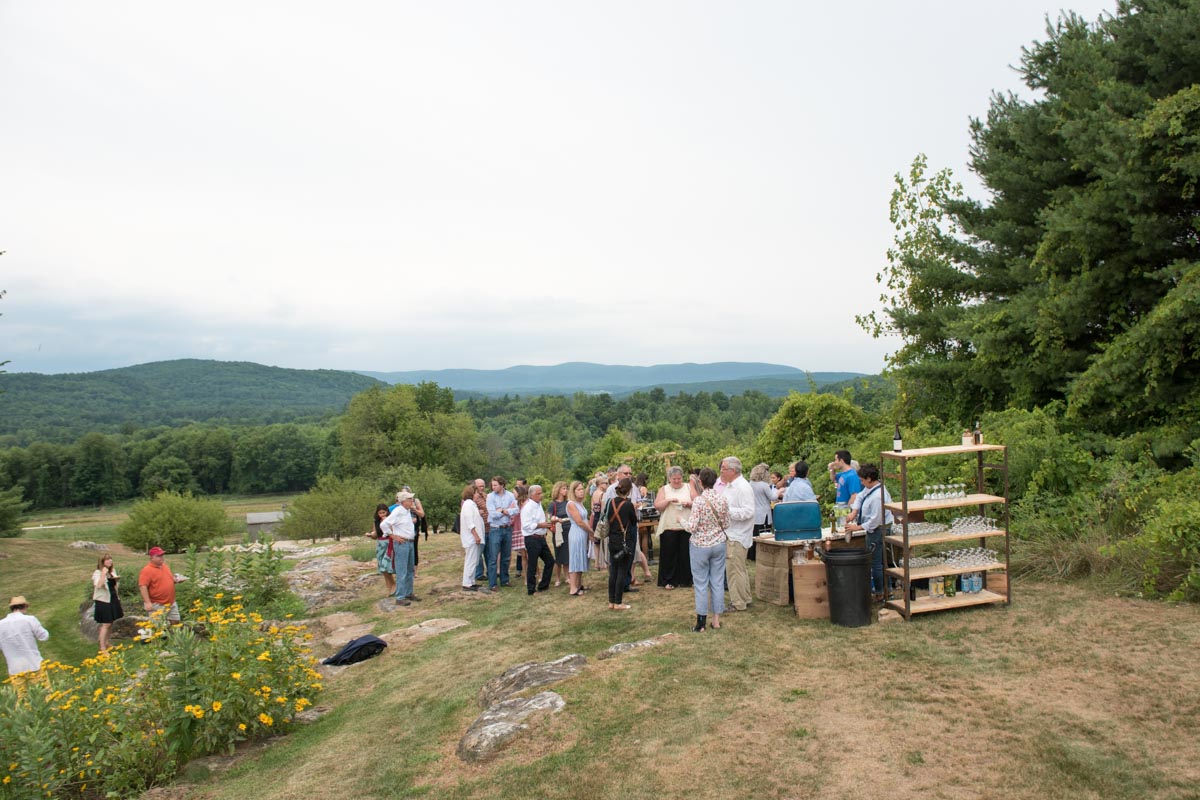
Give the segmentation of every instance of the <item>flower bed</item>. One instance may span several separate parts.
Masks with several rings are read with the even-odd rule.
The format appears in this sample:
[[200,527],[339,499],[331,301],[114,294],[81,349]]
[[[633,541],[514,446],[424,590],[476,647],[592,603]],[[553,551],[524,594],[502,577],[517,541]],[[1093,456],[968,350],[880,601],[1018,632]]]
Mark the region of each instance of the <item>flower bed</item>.
[[75,667],[56,663],[46,664],[51,688],[30,687],[21,699],[10,684],[0,688],[0,800],[32,798],[92,798],[133,795],[171,779],[190,758],[218,752],[232,752],[237,743],[285,731],[323,688],[307,643],[310,636],[301,625],[266,625],[257,614],[246,612],[235,595],[227,606],[218,592],[209,606],[194,602],[187,625],[171,627],[157,616],[143,642],[116,647]]

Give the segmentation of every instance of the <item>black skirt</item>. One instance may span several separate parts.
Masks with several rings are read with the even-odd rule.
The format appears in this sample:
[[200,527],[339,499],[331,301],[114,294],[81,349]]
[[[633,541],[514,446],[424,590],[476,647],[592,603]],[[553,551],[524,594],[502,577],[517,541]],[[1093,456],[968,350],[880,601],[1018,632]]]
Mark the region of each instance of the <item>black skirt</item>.
[[123,617],[124,615],[117,590],[117,579],[109,577],[108,586],[111,602],[95,601],[94,608],[94,619],[99,624],[109,624]]
[[678,587],[690,587],[694,584],[691,571],[689,541],[691,535],[687,530],[669,529],[663,531],[660,536],[659,569],[657,585],[661,587],[669,584]]
[[124,616],[123,610],[119,600],[114,594],[112,603],[108,603],[101,601],[95,601],[94,615],[95,621],[99,624],[109,624],[116,621]]

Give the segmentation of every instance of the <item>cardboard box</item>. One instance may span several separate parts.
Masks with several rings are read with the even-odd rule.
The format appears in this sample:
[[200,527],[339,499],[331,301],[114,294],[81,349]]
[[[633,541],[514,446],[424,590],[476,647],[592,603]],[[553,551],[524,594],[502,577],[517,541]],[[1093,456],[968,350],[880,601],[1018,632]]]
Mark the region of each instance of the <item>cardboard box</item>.
[[826,573],[824,563],[818,560],[803,563],[793,564],[791,570],[794,589],[794,605],[797,616],[806,619],[829,619],[829,608]]
[[783,542],[766,541],[760,538],[756,549],[755,584],[755,593],[756,597],[770,603],[783,606],[790,605],[790,557],[791,547]]

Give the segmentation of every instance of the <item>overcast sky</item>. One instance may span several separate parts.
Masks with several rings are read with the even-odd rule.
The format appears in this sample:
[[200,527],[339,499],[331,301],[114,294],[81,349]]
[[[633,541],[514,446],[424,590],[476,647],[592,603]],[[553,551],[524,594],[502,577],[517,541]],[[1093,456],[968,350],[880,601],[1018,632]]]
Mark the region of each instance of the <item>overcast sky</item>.
[[[977,196],[967,171],[969,118],[985,114],[992,90],[1024,90],[1012,66],[1060,8],[1053,0],[862,2],[570,2],[76,2],[0,0],[0,251],[0,357],[12,372],[76,372],[184,357],[250,361],[286,367],[381,370],[550,364],[577,360],[644,365],[688,361],[769,361],[807,369],[878,372],[896,342],[870,339],[853,318],[878,306],[876,278],[892,238],[887,208],[894,175],[924,151],[934,169],[949,165]],[[1116,3],[1085,0],[1068,7],[1091,20]]]

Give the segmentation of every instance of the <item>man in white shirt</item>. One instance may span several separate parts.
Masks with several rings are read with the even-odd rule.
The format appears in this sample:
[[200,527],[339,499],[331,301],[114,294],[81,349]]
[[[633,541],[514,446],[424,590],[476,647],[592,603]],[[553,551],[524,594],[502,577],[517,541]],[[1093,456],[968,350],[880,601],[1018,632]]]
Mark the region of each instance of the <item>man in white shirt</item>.
[[[543,490],[541,486],[536,484],[529,488],[529,497],[520,510],[521,527],[527,555],[526,574],[527,593],[532,596],[536,592],[544,592],[549,588],[555,563],[545,537],[546,531],[554,528],[554,523],[547,520],[542,506]],[[543,573],[541,581],[537,581],[537,567],[539,558],[543,563]]]
[[398,504],[380,525],[382,532],[392,538],[394,545],[394,563],[396,570],[396,582],[395,601],[397,605],[408,606],[413,601],[421,599],[413,595],[414,573],[414,557],[413,548],[416,535],[413,519],[414,497],[413,493],[401,491],[396,495]]
[[720,475],[727,485],[722,495],[728,504],[730,523],[726,531],[728,539],[727,546],[726,573],[730,596],[730,611],[746,611],[752,600],[746,563],[748,550],[753,543],[753,530],[755,507],[753,488],[742,474],[742,462],[736,457],[730,456],[721,460]]
[[[636,483],[633,483],[633,477],[632,468],[627,464],[622,464],[618,468],[616,477],[610,484],[603,497],[603,502],[607,503],[613,500],[616,495],[617,483],[623,478],[629,477],[632,483],[630,492],[629,499],[634,505],[636,510],[642,499],[642,494]],[[637,517],[640,519],[640,512]]]
[[49,687],[47,676],[41,670],[42,659],[36,642],[48,640],[49,634],[37,618],[27,613],[28,603],[22,595],[10,599],[10,612],[6,618],[0,621],[0,647],[6,659],[8,672],[19,695],[23,696],[27,684],[38,681]]

